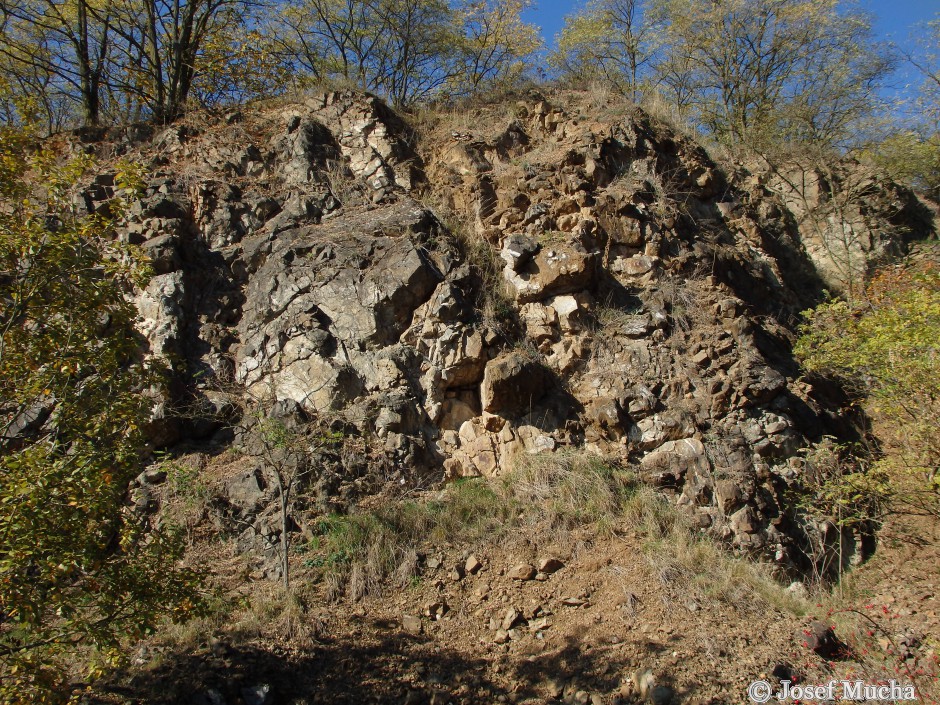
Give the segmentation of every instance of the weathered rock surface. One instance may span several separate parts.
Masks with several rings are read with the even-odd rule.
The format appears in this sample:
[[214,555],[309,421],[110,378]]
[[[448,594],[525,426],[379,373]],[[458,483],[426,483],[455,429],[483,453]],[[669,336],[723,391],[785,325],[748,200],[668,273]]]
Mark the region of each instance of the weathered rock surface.
[[490,361],[486,366],[481,387],[481,402],[484,411],[504,416],[520,415],[533,408],[549,390],[550,382],[546,370],[538,362],[518,353],[510,353]]
[[[567,109],[536,96],[520,102],[509,125],[481,113],[469,138],[434,133],[417,142],[411,128],[376,98],[343,91],[253,113],[242,122],[129,134],[97,146],[103,156],[134,151],[151,170],[146,190],[120,229],[120,237],[144,248],[156,275],[136,296],[149,353],[170,361],[176,379],[163,391],[152,437],[157,445],[220,432],[221,422],[173,424],[173,406],[221,409],[218,387],[267,404],[281,419],[329,419],[359,450],[333,453],[313,485],[324,498],[368,492],[370,480],[407,483],[408,478],[501,474],[522,454],[579,449],[635,465],[702,525],[747,552],[768,556],[784,567],[800,564],[802,533],[785,496],[802,471],[801,449],[825,433],[843,437],[852,429],[823,406],[791,357],[795,315],[822,295],[824,284],[838,279],[819,254],[834,236],[875,217],[856,199],[851,218],[836,220],[819,183],[796,192],[760,170],[724,172],[701,148],[640,112],[602,118],[575,97]],[[448,207],[469,225],[509,297],[497,322],[480,303],[488,296],[480,260],[419,198]],[[230,486],[228,502],[238,515],[262,512],[273,498],[264,474],[247,474]],[[909,194],[873,181],[856,190],[863,195],[890,193],[897,232],[916,220]],[[851,252],[865,266],[904,242],[885,230]],[[101,177],[88,188],[88,207],[103,208],[114,189]]]

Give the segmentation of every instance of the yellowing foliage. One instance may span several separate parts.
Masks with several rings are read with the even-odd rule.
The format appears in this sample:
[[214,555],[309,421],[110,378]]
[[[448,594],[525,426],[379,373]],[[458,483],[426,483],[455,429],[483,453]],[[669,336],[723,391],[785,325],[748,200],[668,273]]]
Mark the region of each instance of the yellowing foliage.
[[592,0],[584,9],[568,17],[558,39],[558,49],[551,57],[552,63],[574,77],[582,80],[601,79],[617,87],[630,89],[637,98],[642,84],[650,78],[650,70],[661,41],[661,28],[647,16],[640,0]]
[[[117,656],[122,639],[140,637],[154,628],[160,614],[177,610],[194,596],[195,573],[175,567],[178,546],[171,538],[149,530],[145,521],[124,506],[129,482],[141,471],[142,431],[150,411],[145,390],[157,381],[155,371],[138,359],[138,344],[133,326],[136,312],[124,293],[145,274],[134,253],[116,245],[105,217],[79,215],[71,206],[74,183],[89,164],[85,157],[61,164],[47,152],[33,153],[27,137],[4,129],[0,133],[0,703],[44,703],[66,698],[59,659],[81,644],[96,646],[105,661]],[[133,173],[118,182],[129,185]],[[111,213],[121,208],[117,198]]]
[[829,302],[808,313],[796,351],[808,370],[841,376],[868,396],[871,410],[880,421],[880,433],[888,451],[879,468],[893,477],[892,498],[909,508],[940,515],[938,492],[940,486],[940,437],[936,434],[940,424],[940,272],[933,265],[914,269],[887,269],[872,280],[864,297],[854,302],[838,301]]

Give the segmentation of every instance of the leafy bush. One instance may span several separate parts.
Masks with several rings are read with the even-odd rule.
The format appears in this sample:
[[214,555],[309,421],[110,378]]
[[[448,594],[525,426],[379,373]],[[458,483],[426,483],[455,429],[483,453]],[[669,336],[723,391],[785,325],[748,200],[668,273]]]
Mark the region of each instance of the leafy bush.
[[894,133],[872,148],[868,156],[877,165],[884,169],[895,179],[907,183],[924,192],[934,199],[940,199],[940,133],[924,136],[915,131],[902,131]]
[[889,453],[872,467],[874,472],[887,472],[890,479],[887,491],[894,508],[940,515],[940,438],[936,435],[940,422],[940,272],[933,266],[923,265],[916,268],[893,268],[885,270],[872,279],[864,296],[853,302],[830,301],[807,313],[796,351],[808,370],[838,377],[869,400],[868,408],[878,422],[879,435]]
[[[54,702],[67,697],[61,660],[83,644],[96,647],[104,664],[118,660],[122,641],[151,631],[162,614],[184,616],[195,609],[195,574],[174,565],[181,545],[172,537],[149,531],[143,520],[124,506],[129,483],[142,470],[143,429],[151,411],[146,391],[157,382],[157,370],[141,362],[133,324],[137,312],[124,294],[146,274],[138,258],[111,238],[108,220],[121,210],[120,198],[112,202],[109,216],[79,214],[73,206],[74,184],[89,164],[84,158],[60,164],[46,152],[31,154],[26,134],[0,130],[0,701],[14,703]],[[131,185],[118,177],[117,189]]]

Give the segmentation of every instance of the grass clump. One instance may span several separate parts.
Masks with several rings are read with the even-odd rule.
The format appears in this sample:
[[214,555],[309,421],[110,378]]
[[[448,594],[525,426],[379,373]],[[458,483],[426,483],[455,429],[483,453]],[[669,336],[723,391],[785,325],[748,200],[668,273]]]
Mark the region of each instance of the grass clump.
[[387,581],[402,589],[418,580],[421,552],[447,545],[472,546],[481,542],[498,543],[511,533],[543,544],[565,541],[577,532],[581,542],[585,531],[596,537],[635,536],[650,570],[668,593],[706,605],[721,602],[735,609],[751,612],[772,608],[800,615],[807,609],[800,597],[783,589],[772,577],[769,567],[733,556],[691,523],[668,498],[640,482],[635,472],[589,453],[572,451],[519,456],[511,473],[497,479],[466,479],[455,482],[429,500],[394,503],[366,512],[322,518],[307,563],[318,570],[331,600],[346,596],[354,600],[378,591]]
[[158,467],[166,473],[166,481],[160,489],[162,504],[164,508],[163,520],[166,525],[179,528],[184,534],[189,548],[194,547],[199,526],[205,517],[208,510],[212,494],[211,488],[202,473],[204,466],[204,459],[197,457],[168,461]]
[[458,541],[475,542],[489,536],[498,536],[503,529],[512,524],[512,505],[481,478],[456,481],[433,499],[397,502],[366,512],[326,516],[316,526],[316,535],[309,547],[308,566],[319,569],[327,584],[328,598],[337,599],[345,592],[350,599],[358,599],[379,589],[388,578],[398,587],[408,586],[417,575],[419,560],[419,548],[426,544],[438,544]]
[[513,472],[503,480],[502,493],[518,506],[523,507],[522,520],[530,526],[537,525],[545,529],[557,531],[593,524],[602,535],[612,533],[617,519],[621,518],[632,496],[637,492],[639,485],[635,474],[591,454],[574,452],[523,456],[519,458]]
[[644,556],[654,575],[670,594],[705,605],[717,602],[747,613],[758,613],[770,608],[797,615],[805,614],[808,605],[796,594],[787,591],[772,577],[769,565],[745,560],[730,553],[719,543],[700,530],[692,526],[688,519],[665,497],[649,487],[641,487],[633,494],[624,510],[625,522],[643,537],[642,546]]
[[326,584],[328,597],[358,599],[379,589],[388,580],[400,588],[410,585],[418,574],[420,552],[427,547],[497,541],[513,529],[558,534],[579,526],[592,526],[600,533],[612,533],[637,482],[632,473],[588,454],[571,452],[521,457],[512,473],[493,482],[482,478],[458,480],[431,498],[393,503],[368,511],[321,518],[308,549],[307,566],[317,570]]
[[430,197],[426,205],[433,211],[452,238],[454,243],[469,266],[475,280],[474,307],[480,314],[482,325],[488,329],[507,337],[515,325],[516,306],[503,275],[504,264],[496,247],[476,231],[473,225],[460,216],[450,207]]

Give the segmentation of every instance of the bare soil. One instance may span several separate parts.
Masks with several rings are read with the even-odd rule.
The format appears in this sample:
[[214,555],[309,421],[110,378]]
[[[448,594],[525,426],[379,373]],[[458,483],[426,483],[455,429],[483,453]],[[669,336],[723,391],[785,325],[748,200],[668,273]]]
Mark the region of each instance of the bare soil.
[[[750,589],[720,584],[712,595],[699,578],[657,562],[643,536],[628,533],[599,539],[588,531],[571,533],[564,544],[537,545],[523,535],[493,546],[429,548],[420,576],[409,585],[353,602],[324,603],[312,588],[298,610],[257,615],[254,628],[241,616],[194,637],[188,645],[157,640],[140,648],[138,664],[101,687],[101,702],[270,704],[335,703],[625,703],[649,701],[652,684],[669,687],[674,703],[744,703],[750,681],[794,676],[802,683],[824,683],[845,678],[874,682],[891,679],[918,685],[922,703],[938,703],[938,572],[940,553],[935,524],[893,521],[883,533],[879,552],[830,595],[793,601],[781,589],[781,606],[773,606]],[[845,648],[825,659],[806,648],[799,634],[816,618],[832,623]],[[507,574],[519,563],[537,564],[542,558],[557,558],[565,566],[542,580],[514,580]],[[235,593],[272,605],[283,599],[276,584],[261,581],[239,585]],[[472,555],[481,563],[480,569],[459,579],[452,572]],[[508,634],[493,628],[513,626]]]

